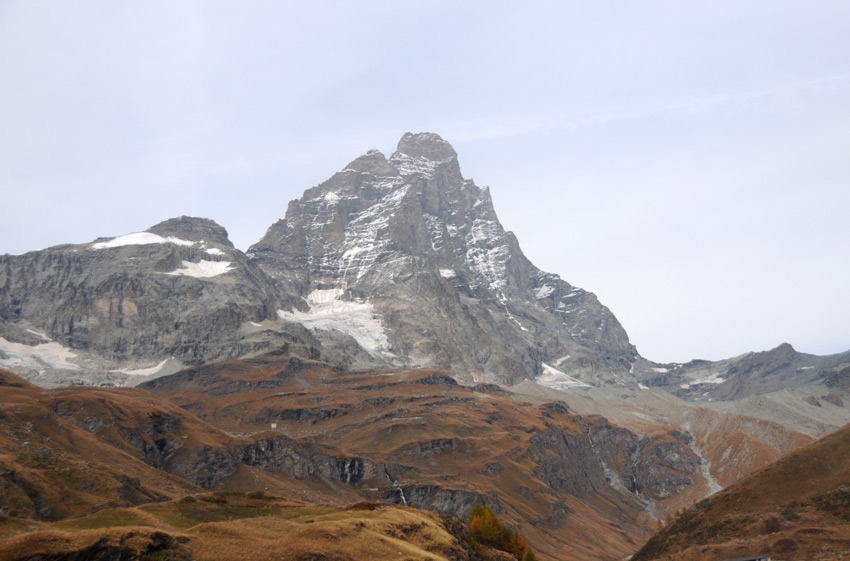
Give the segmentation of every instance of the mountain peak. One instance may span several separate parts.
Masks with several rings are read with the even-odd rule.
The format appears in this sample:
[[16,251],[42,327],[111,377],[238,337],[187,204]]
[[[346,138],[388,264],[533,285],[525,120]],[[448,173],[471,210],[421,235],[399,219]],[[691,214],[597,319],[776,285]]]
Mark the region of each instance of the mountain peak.
[[415,158],[422,158],[428,160],[437,161],[453,159],[457,159],[457,154],[451,144],[441,138],[438,134],[425,132],[419,133],[412,133],[408,132],[403,135],[398,144],[397,149],[397,153],[403,154]]
[[450,144],[434,133],[405,133],[388,161],[380,152],[370,151],[322,184],[307,190],[302,198],[289,206],[285,216],[248,253],[270,278],[285,280],[310,308],[301,315],[283,310],[281,317],[320,331],[335,330],[352,338],[376,362],[447,370],[467,381],[493,381],[510,384],[545,373],[553,385],[581,384],[574,375],[596,382],[627,379],[634,352],[620,323],[594,296],[538,269],[524,256],[515,237],[500,225],[489,191],[462,177],[456,152]]
[[217,243],[229,247],[234,247],[229,238],[226,229],[211,219],[185,216],[181,216],[166,220],[148,229],[147,232],[163,236],[173,236],[182,239],[195,242],[204,241]]

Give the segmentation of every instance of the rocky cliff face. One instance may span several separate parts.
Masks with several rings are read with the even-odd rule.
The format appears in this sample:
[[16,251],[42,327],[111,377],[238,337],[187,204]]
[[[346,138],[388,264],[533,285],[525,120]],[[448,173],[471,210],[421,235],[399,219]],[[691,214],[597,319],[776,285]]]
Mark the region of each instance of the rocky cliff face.
[[297,287],[306,305],[283,312],[283,316],[318,331],[334,329],[348,333],[377,360],[396,365],[433,367],[451,372],[461,380],[492,381],[509,384],[541,376],[552,385],[581,385],[578,379],[595,383],[626,379],[636,353],[618,321],[593,295],[533,266],[522,252],[514,235],[504,230],[497,217],[488,191],[462,177],[455,150],[436,134],[407,134],[389,159],[374,150],[354,160],[345,169],[290,204],[286,217],[272,226],[262,240],[250,248],[248,255],[279,284]]
[[3,325],[0,342],[0,363],[41,383],[125,383],[128,377],[153,373],[157,368],[143,369],[170,359],[177,365],[196,364],[277,349],[311,355],[318,343],[304,327],[278,322],[277,309],[293,301],[280,284],[274,285],[253,262],[232,246],[224,229],[210,220],[184,217],[165,221],[144,232],[78,245],[60,246],[19,256],[0,256],[0,319]]

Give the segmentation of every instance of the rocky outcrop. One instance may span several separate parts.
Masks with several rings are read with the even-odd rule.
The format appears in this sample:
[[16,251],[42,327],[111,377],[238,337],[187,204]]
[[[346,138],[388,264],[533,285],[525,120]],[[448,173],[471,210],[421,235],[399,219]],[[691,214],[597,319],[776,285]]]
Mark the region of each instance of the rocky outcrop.
[[37,519],[51,519],[56,509],[44,498],[37,487],[24,475],[22,475],[13,470],[11,470],[0,473],[0,500],[2,500],[7,492],[7,489],[16,488],[26,496],[29,504],[27,505]]
[[471,509],[477,505],[488,505],[497,513],[503,513],[504,509],[498,497],[485,495],[478,492],[445,488],[434,485],[410,485],[388,490],[382,495],[382,500],[396,504],[415,504],[417,507],[455,516],[466,519]]
[[361,484],[364,480],[376,478],[381,471],[370,460],[357,457],[340,457],[329,455],[315,448],[304,446],[292,439],[282,435],[271,438],[263,438],[241,448],[241,460],[243,464],[285,473],[298,479],[318,475],[326,479],[353,485]]
[[610,425],[603,417],[586,419],[578,431],[552,426],[534,435],[527,453],[537,465],[533,473],[553,489],[573,495],[608,494],[613,489],[637,500],[663,501],[692,485],[700,470],[701,461],[688,446],[688,436],[675,431],[656,437],[642,437],[628,430]]

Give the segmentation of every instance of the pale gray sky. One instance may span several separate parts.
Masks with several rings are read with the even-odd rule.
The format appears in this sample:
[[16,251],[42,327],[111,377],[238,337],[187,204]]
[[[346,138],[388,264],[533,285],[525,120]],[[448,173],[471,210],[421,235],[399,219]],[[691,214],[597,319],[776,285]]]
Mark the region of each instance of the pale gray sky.
[[658,361],[723,358],[788,342],[804,352],[826,354],[850,349],[848,280],[850,271],[850,4],[846,0],[533,2],[226,2],[0,1],[0,253],[20,253],[48,246],[134,232],[179,214],[211,217],[226,227],[238,248],[245,249],[285,212],[287,203],[372,147],[389,154],[404,131],[436,131],[456,147],[464,174],[490,187],[499,215],[535,264],[593,292],[616,314],[643,355]]

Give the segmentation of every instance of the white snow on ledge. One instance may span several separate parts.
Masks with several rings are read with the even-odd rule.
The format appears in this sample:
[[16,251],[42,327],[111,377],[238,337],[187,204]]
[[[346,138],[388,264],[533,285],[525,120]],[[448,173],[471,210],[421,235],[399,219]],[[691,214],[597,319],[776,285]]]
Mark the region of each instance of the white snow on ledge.
[[542,299],[547,297],[552,294],[555,290],[555,288],[549,285],[543,285],[537,289],[535,295],[537,299]]
[[592,386],[564,373],[557,369],[545,363],[542,363],[543,369],[543,373],[535,381],[539,384],[554,389],[561,390],[590,387]]
[[77,356],[73,351],[57,342],[50,342],[32,346],[11,342],[0,336],[0,349],[7,357],[0,359],[0,366],[5,368],[18,367],[30,368],[42,373],[48,368],[72,370],[80,370],[80,366],[67,362]]
[[680,384],[680,388],[685,389],[695,386],[705,384],[721,384],[727,381],[726,379],[721,377],[721,373],[715,373],[708,376],[686,383]]
[[457,276],[457,274],[454,270],[450,269],[440,269],[439,271],[441,276],[444,278],[449,279],[453,278]]
[[311,307],[308,312],[277,310],[278,317],[284,320],[299,323],[312,330],[320,330],[325,331],[336,330],[347,334],[354,338],[360,346],[372,355],[387,354],[390,347],[389,342],[380,320],[375,314],[371,303],[346,301],[340,299],[344,292],[340,288],[324,290],[315,290],[306,298]]
[[220,249],[216,248],[211,248],[203,250],[207,253],[207,254],[217,256],[222,256],[226,254]]
[[169,275],[184,276],[188,276],[198,278],[211,278],[228,272],[233,269],[231,262],[221,261],[212,261],[202,260],[197,263],[183,260],[182,263],[182,268],[176,270],[165,274]]
[[164,237],[148,232],[139,232],[121,236],[105,242],[94,243],[90,248],[95,250],[133,245],[145,245],[167,243],[171,243],[182,246],[192,246],[196,244],[194,242],[174,237]]
[[148,376],[159,372],[164,369],[169,362],[174,362],[178,364],[180,363],[173,358],[169,358],[164,360],[160,363],[151,367],[135,369],[126,369],[118,370],[118,372],[133,376]]

